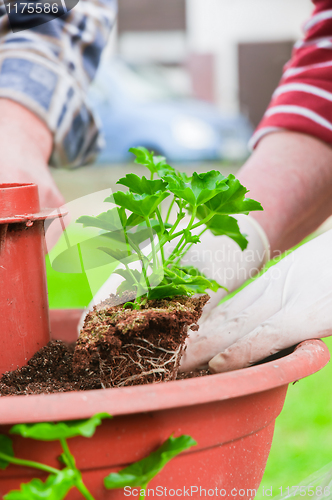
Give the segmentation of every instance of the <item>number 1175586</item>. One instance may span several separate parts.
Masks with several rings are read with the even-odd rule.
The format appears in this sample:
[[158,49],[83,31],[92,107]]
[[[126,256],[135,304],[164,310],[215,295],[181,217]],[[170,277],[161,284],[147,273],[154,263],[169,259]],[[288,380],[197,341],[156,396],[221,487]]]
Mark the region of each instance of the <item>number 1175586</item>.
[[36,3],[28,3],[21,2],[17,3],[9,3],[5,5],[9,14],[43,14],[41,13],[48,14],[57,14],[59,10],[59,7],[57,3],[46,3],[42,2]]
[[329,496],[332,490],[327,486],[323,488],[322,486],[318,486],[314,487],[315,486],[289,486],[284,488],[282,487],[279,488],[280,492],[280,496],[301,496],[305,497],[305,496],[317,498],[325,498]]

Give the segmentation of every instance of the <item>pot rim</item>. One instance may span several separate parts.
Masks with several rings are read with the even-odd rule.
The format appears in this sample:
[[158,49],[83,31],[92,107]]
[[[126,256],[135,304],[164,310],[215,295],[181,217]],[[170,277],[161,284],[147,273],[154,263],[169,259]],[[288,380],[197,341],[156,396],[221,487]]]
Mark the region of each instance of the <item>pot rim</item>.
[[265,391],[288,384],[314,373],[325,366],[330,358],[329,351],[325,343],[318,339],[301,342],[292,353],[281,358],[258,365],[229,372],[201,377],[156,384],[152,384],[130,387],[48,394],[20,396],[8,396],[0,397],[0,424],[7,424],[67,420],[88,418],[96,413],[107,412],[114,416],[183,407],[227,400]]
[[51,220],[58,218],[63,217],[67,215],[68,211],[62,208],[57,209],[51,208],[46,208],[34,213],[28,213],[20,215],[11,215],[4,217],[0,217],[0,224],[21,223],[31,221]]

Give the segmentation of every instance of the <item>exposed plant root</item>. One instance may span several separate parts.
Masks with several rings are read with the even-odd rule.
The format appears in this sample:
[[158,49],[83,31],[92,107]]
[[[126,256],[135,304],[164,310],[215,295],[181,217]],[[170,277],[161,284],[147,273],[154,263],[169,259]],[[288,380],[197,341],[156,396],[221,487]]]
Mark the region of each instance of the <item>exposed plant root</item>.
[[[136,347],[137,360],[133,359],[128,353],[120,356],[115,356],[114,360],[121,360],[114,375],[110,372],[111,387],[120,387],[138,383],[147,377],[152,378],[151,382],[156,383],[174,379],[174,370],[177,372],[180,362],[183,347],[181,344],[176,351],[171,351],[155,346],[150,342],[140,338],[136,339],[150,344],[157,353],[160,351],[161,355],[157,357],[153,356],[153,351],[145,347],[138,344],[127,344],[122,347],[125,352],[128,347]],[[139,369],[139,373],[129,377],[123,376],[127,371],[133,369]],[[151,355],[145,355],[141,354],[141,350],[147,351]],[[102,366],[105,362],[101,361],[100,369],[101,373],[104,373]]]
[[121,306],[109,306],[105,302],[88,315],[75,349],[74,360],[74,373],[93,372],[100,377],[102,387],[119,387],[149,383],[156,383],[175,379],[177,375],[189,325],[195,325],[201,314],[202,308],[208,299],[206,296],[196,298],[176,297],[171,300],[150,301],[145,308],[139,310],[125,309]]

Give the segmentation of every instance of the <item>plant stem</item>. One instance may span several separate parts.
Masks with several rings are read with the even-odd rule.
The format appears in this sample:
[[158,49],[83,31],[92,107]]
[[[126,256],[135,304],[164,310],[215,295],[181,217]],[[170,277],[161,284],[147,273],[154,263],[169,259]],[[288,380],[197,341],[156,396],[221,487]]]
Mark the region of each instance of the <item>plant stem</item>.
[[[188,230],[189,228],[192,230],[203,225],[211,219],[215,214],[213,214],[206,217],[206,218],[190,227],[188,224]],[[179,248],[179,249],[175,248],[170,257],[168,260],[170,259],[174,260],[175,257],[176,259],[176,255],[173,255],[176,249],[177,253],[176,251],[177,254],[183,253],[183,248],[184,250],[186,243]],[[184,234],[184,230],[182,230],[175,234],[173,234],[169,241],[171,241],[176,238]],[[208,228],[206,226],[198,236],[200,237]],[[194,243],[191,243],[189,247],[187,248],[186,252],[189,250]],[[183,241],[183,236],[180,242]],[[178,258],[177,263],[180,262]],[[170,263],[168,261],[164,264]],[[181,255],[180,258],[181,260]]]
[[65,438],[60,438],[60,442],[64,453],[68,461],[68,463],[72,469],[77,470],[75,460],[69,449],[67,442]]
[[[133,248],[139,257],[141,262],[142,267],[142,271],[146,284],[148,291],[151,288],[145,267],[145,262],[146,258],[144,254],[141,251],[138,245],[135,244],[130,237],[128,233],[125,232],[126,236],[126,241],[128,240],[129,245]],[[125,264],[124,264],[126,268],[131,275],[132,278],[136,283],[139,290],[140,284],[141,283],[137,281],[134,276],[129,267]],[[137,298],[134,303],[138,303]]]
[[127,232],[124,226],[123,228],[126,244],[128,255],[128,256],[131,255],[131,250],[129,241]]
[[153,263],[152,261],[153,267],[153,271],[156,271],[158,266],[158,263],[156,249],[154,242],[152,227],[150,221],[149,217],[145,217],[145,219],[148,229],[149,227],[151,245],[152,249],[152,255]]
[[172,209],[174,205],[175,201],[175,197],[173,197],[173,198],[168,209],[167,214],[165,221],[167,223],[169,219],[171,212]]
[[217,214],[213,212],[212,213],[208,215],[208,216],[201,220],[199,222],[194,225],[193,225],[191,229],[194,229],[198,227],[203,224],[205,224],[215,215]]
[[[182,219],[182,213],[183,215],[182,207],[182,203],[181,205],[182,200],[180,200],[180,211],[177,217],[177,219],[175,223],[169,232],[167,237],[163,236],[159,241],[156,247],[157,252],[162,250],[164,245],[169,241],[170,241],[176,237],[183,234],[184,230],[181,231],[175,235],[172,236],[172,234]],[[150,261],[151,257],[151,254],[149,254],[148,258]],[[164,260],[163,262],[164,266],[166,263]]]
[[[185,239],[184,233],[172,253],[165,263],[165,265],[167,265],[171,263],[175,258],[179,256],[180,252],[180,249]],[[193,207],[192,215],[189,223],[187,227],[187,230],[191,230],[196,216],[197,208]]]
[[86,487],[82,480],[82,479],[78,481],[77,481],[75,486],[80,492],[86,500],[95,500],[95,498],[94,498]]
[[[180,248],[179,253],[181,254],[177,260],[176,259],[175,265],[177,265],[180,263],[182,256],[183,255],[189,251],[189,249],[196,243],[190,243],[187,249],[184,252],[184,249],[186,245],[186,243]],[[199,238],[204,232],[208,230],[208,229],[206,226],[198,235]]]
[[[183,200],[179,199],[179,206],[180,210],[178,214],[177,219],[174,224],[169,233],[169,235],[172,235],[174,232],[176,228],[182,219],[183,217],[183,212],[184,214],[182,207],[182,201]],[[174,199],[175,201],[175,198]]]
[[143,500],[145,500],[145,494],[141,493],[144,491],[145,493],[148,485],[148,483],[141,485],[140,489],[140,493],[139,498]]
[[130,275],[132,279],[137,286],[139,286],[139,283],[135,277],[132,271],[126,263],[124,263],[125,268]]
[[135,251],[139,257],[142,263],[142,266],[144,266],[143,262],[146,257],[145,256],[141,251],[138,245],[136,245],[128,235],[128,240],[131,246]]
[[77,472],[79,477],[80,478],[76,479],[75,484],[76,488],[80,491],[86,500],[95,500],[84,484],[81,475],[80,471],[77,469],[74,456],[71,453],[69,449],[68,444],[65,438],[60,438],[60,442],[64,453],[67,459],[70,468]]
[[[127,264],[124,263],[124,265],[126,269],[132,278],[137,288],[136,292],[136,296],[135,303],[139,303],[140,302],[136,299],[138,298],[140,294],[140,290],[141,284],[135,277],[132,271]],[[142,260],[142,271],[146,284],[148,290],[150,290],[151,287],[149,282],[148,277],[146,273],[146,270],[144,266],[144,262]],[[147,293],[145,289],[143,293]]]
[[[192,230],[197,228],[204,224],[208,221],[207,218],[203,220],[205,221],[200,221],[191,227]],[[184,230],[182,230],[177,233],[172,235],[172,238],[170,238],[170,242],[173,239],[178,237],[184,234]],[[203,232],[208,228],[206,227]],[[200,234],[202,234],[201,232]]]
[[[163,222],[159,208],[158,209],[157,207],[156,212],[158,219],[160,225],[162,230],[162,234],[164,234],[165,230],[164,222]],[[161,248],[160,246],[160,250],[162,261],[163,265],[165,261],[163,245]]]
[[9,456],[2,452],[0,452],[0,458],[2,458],[11,463],[28,467],[34,468],[53,474],[59,474],[59,470],[41,463],[36,462],[28,460],[21,459]]

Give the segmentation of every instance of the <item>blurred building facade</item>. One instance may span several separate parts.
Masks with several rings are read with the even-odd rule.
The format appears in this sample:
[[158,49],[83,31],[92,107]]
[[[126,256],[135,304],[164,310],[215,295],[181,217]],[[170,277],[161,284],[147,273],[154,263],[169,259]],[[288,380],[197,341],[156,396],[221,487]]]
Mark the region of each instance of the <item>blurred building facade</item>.
[[301,27],[312,11],[312,4],[310,0],[120,0],[117,33],[117,51],[126,59],[139,63],[158,63],[170,68],[185,68],[189,77],[193,93],[196,97],[215,102],[223,112],[237,113],[241,111],[249,117],[254,126],[258,123],[274,89],[278,83],[283,66],[290,56],[293,43],[301,36]]

